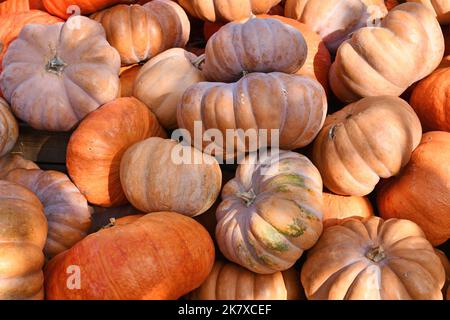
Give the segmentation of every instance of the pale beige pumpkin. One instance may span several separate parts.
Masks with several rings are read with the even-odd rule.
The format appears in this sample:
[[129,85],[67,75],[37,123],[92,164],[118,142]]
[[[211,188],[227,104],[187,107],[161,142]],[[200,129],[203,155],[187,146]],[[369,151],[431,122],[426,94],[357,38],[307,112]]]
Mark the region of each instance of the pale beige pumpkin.
[[233,22],[224,26],[210,38],[206,45],[205,58],[205,63],[202,70],[208,80],[213,81],[231,82],[239,79],[243,74],[251,72],[272,72],[276,71],[291,74],[297,72],[305,63],[307,55],[307,44],[301,32],[295,28],[276,19],[266,18],[253,18],[243,22]]
[[289,269],[300,258],[304,251],[312,247],[318,239],[322,231],[323,202],[322,193],[322,180],[318,171],[308,159],[300,154],[288,151],[280,151],[280,153],[261,155],[260,160],[255,153],[250,154],[244,163],[238,167],[236,177],[225,185],[222,191],[222,201],[216,212],[217,221],[216,238],[220,249],[226,258],[256,273],[268,274]]
[[420,3],[424,5],[435,13],[439,22],[445,25],[450,24],[450,2],[447,0],[407,0],[407,2],[413,2]]
[[410,220],[391,219],[386,221],[376,216],[365,222],[355,219],[347,221],[340,225],[327,228],[314,248],[310,251],[301,272],[301,279],[307,298],[311,300],[387,300],[432,299],[443,300],[441,289],[444,285],[445,277],[444,269],[438,256],[420,228]]
[[372,192],[374,188],[381,178],[387,178],[397,175],[400,171],[409,161],[411,154],[420,142],[422,131],[420,121],[410,106],[403,100],[396,97],[383,96],[381,97],[370,97],[351,104],[328,117],[323,128],[314,143],[313,152],[313,161],[321,173],[326,187],[337,194],[344,195],[364,196]]
[[44,256],[42,251],[46,240],[47,232],[47,223],[41,202],[32,192],[20,185],[6,181],[0,179],[0,279],[0,300],[19,299],[44,299],[44,292],[43,288],[44,278],[42,270],[44,263]]
[[197,57],[196,55],[180,48],[173,48],[162,53],[153,58],[144,65],[138,74],[134,84],[134,88],[133,95],[146,104],[155,114],[161,124],[166,128],[172,129],[177,127],[177,120],[176,116],[177,110],[177,106],[181,100],[183,93],[192,85],[205,80],[205,79],[199,67],[202,58]]
[[233,263],[220,261],[216,261],[212,270],[208,277],[202,285],[191,293],[188,297],[191,300],[299,300],[303,298],[303,292],[300,284],[298,272],[293,268],[287,270],[282,272],[275,272],[274,274],[264,275],[257,274],[247,270]]
[[430,74],[440,63],[444,53],[444,38],[439,24],[431,11],[422,5],[414,3],[406,3],[395,7],[381,23],[380,27],[372,28],[363,28],[353,33],[351,39],[343,43],[338,50],[335,61],[330,70],[330,84],[333,91],[340,100],[347,102],[355,101],[363,97],[386,95],[399,96],[412,84]]
[[18,138],[19,132],[18,124],[8,104],[4,99],[0,98],[0,158],[12,150]]
[[274,142],[271,130],[279,130],[279,145],[281,149],[290,150],[306,146],[311,143],[322,127],[326,116],[327,108],[326,94],[322,86],[316,81],[306,76],[294,75],[289,75],[281,73],[253,73],[247,75],[236,83],[231,84],[204,82],[191,86],[184,94],[181,102],[178,107],[178,125],[188,131],[194,138],[196,121],[200,126],[200,131],[204,132],[209,129],[218,129],[225,138],[228,129],[234,132],[239,129],[258,133],[260,129],[267,129],[267,144],[264,138],[252,145],[245,142],[244,137],[235,135],[234,147],[218,142],[203,141],[204,152],[210,153],[226,158],[234,156],[234,152],[240,154],[243,150],[253,152],[258,148],[265,147]]
[[[184,146],[172,140],[153,137],[135,144],[126,151],[122,158],[120,172],[120,179],[122,187],[127,198],[133,206],[144,212],[154,212],[164,210],[171,210],[192,217],[207,211],[214,203],[220,193],[222,176],[218,161],[210,156],[202,153],[196,149],[189,146]],[[195,164],[195,159],[201,159]]]
[[3,94],[10,103],[15,115],[36,129],[55,131],[68,131],[90,112],[119,95],[119,80],[120,58],[116,50],[110,46],[106,40],[104,30],[100,24],[88,18],[79,16],[70,19],[65,23],[58,23],[50,26],[30,24],[24,27],[19,36],[10,46],[3,60],[4,69],[0,78],[0,84]]
[[4,179],[9,172],[15,169],[39,169],[39,167],[32,161],[28,160],[17,154],[9,154],[0,158],[0,179]]
[[166,0],[154,0],[144,5],[117,5],[111,8],[93,14],[91,18],[101,23],[105,29],[107,38],[110,44],[117,49],[121,57],[122,65],[129,65],[145,61],[161,52],[173,47],[184,47],[189,39],[190,29],[190,23],[186,14],[178,4],[172,1]]
[[48,235],[44,250],[46,257],[50,258],[70,248],[86,236],[91,224],[91,212],[86,200],[76,187],[65,174],[55,171],[45,171],[37,169],[16,169],[9,172],[5,179],[23,186],[34,192],[44,206],[44,210],[48,221]]

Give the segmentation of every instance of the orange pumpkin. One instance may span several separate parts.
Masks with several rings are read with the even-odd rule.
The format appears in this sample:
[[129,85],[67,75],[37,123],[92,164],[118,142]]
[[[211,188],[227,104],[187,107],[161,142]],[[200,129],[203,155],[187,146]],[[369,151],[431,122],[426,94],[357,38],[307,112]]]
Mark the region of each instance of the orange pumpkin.
[[388,218],[394,217],[413,221],[421,227],[432,244],[437,245],[445,242],[450,236],[450,133],[444,132],[430,132],[423,135],[421,143],[414,152],[408,164],[398,177],[382,187],[378,194],[377,201],[381,217]]
[[[118,219],[118,225],[103,229],[87,237],[69,250],[57,256],[48,263],[45,272],[45,289],[47,299],[68,299],[72,300],[103,299],[177,299],[201,285],[211,271],[214,261],[214,248],[211,238],[205,229],[192,219],[172,212],[160,212],[146,215],[140,218],[133,217],[126,223],[121,223]],[[81,269],[81,286],[79,290],[72,290],[67,287],[68,274],[67,268],[74,265]]]
[[85,118],[71,136],[67,149],[66,161],[69,174],[71,178],[90,203],[105,207],[116,206],[127,203],[125,196],[120,183],[120,162],[125,151],[132,145],[147,138],[155,136],[165,137],[165,133],[152,112],[141,102],[135,98],[120,98],[106,104]]
[[131,97],[133,96],[134,84],[136,78],[139,72],[142,67],[142,65],[134,65],[133,67],[127,68],[121,72],[120,77],[121,92],[120,96],[123,97]]
[[5,15],[17,13],[21,12],[25,12],[30,10],[30,5],[29,0],[2,0],[4,1],[0,1],[0,15]]
[[10,107],[4,99],[0,98],[0,157],[4,156],[5,154],[9,153],[14,146],[18,138],[19,132],[18,124],[14,116],[11,112]]
[[47,11],[51,14],[59,17],[65,19],[69,18],[72,14],[81,14],[85,15],[90,14],[111,6],[121,3],[130,4],[136,2],[136,0],[42,0],[44,6]]

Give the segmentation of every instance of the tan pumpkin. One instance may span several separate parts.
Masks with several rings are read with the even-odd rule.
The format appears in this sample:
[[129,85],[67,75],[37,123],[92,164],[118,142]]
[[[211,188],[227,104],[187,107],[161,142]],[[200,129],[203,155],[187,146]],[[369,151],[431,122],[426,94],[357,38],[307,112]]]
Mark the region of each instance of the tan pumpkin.
[[269,10],[280,2],[280,0],[205,0],[201,1],[195,0],[178,0],[179,4],[192,16],[203,20],[212,22],[219,21],[232,21],[241,20],[249,17],[253,14],[260,14],[269,12]]
[[0,157],[1,157],[10,152],[16,143],[18,138],[19,132],[18,124],[14,116],[11,112],[11,110],[8,104],[4,99],[0,98]]
[[191,293],[188,297],[191,300],[299,300],[304,298],[302,289],[299,280],[299,273],[293,268],[289,269],[285,271],[267,275],[260,275],[247,270],[233,263],[220,261],[216,261],[212,270],[208,277],[202,285]]
[[222,176],[219,164],[216,159],[201,152],[194,148],[180,144],[173,140],[159,138],[155,137],[136,143],[127,150],[122,158],[120,172],[120,180],[126,196],[132,205],[143,212],[154,212],[164,210],[171,210],[189,216],[196,216],[208,210],[214,203],[220,193]]
[[377,196],[377,200],[380,214],[384,219],[392,217],[411,220],[418,224],[425,233],[430,242],[434,245],[442,244],[450,238],[450,133],[444,132],[430,132],[423,135],[421,143],[414,152],[408,164],[399,176],[383,186]]
[[[253,73],[247,75],[237,82],[232,84],[202,82],[187,89],[178,108],[177,118],[179,127],[186,129],[192,137],[196,138],[196,125],[200,124],[200,133],[204,134],[210,129],[217,129],[222,133],[223,137],[227,137],[227,129],[235,133],[235,141],[216,141],[212,143],[203,138],[204,152],[213,154],[219,157],[230,158],[243,151],[251,152],[278,142],[281,149],[290,150],[306,146],[312,142],[322,127],[326,116],[327,108],[326,92],[318,82],[306,76],[294,75],[289,75],[281,73]],[[246,142],[244,136],[237,134],[239,129],[262,136],[261,130],[267,130],[267,139],[259,139],[253,143]],[[277,130],[275,138],[272,130]]]
[[341,101],[352,102],[364,97],[386,95],[399,96],[411,85],[427,76],[439,65],[444,53],[444,40],[440,26],[432,12],[422,5],[414,3],[404,3],[391,10],[379,27],[363,28],[353,33],[351,39],[342,44],[337,53],[335,61],[330,70],[330,84],[334,93]]
[[365,98],[349,105],[328,117],[323,128],[314,143],[313,152],[313,161],[321,173],[326,187],[334,193],[342,195],[364,196],[372,192],[374,188],[381,178],[388,178],[398,174],[408,162],[414,149],[418,146],[422,133],[420,121],[409,104],[397,97],[382,96]]
[[437,18],[440,23],[445,25],[450,24],[450,2],[447,0],[405,0],[408,2],[414,2],[423,4],[425,6],[431,10],[436,14]]
[[65,23],[58,23],[50,26],[30,24],[24,27],[17,40],[11,44],[3,60],[4,69],[0,78],[0,84],[3,94],[10,103],[15,115],[36,129],[54,131],[68,131],[90,112],[119,95],[119,80],[120,58],[116,50],[107,43],[104,31],[100,24],[85,17],[78,16],[70,19]]
[[342,196],[327,192],[323,192],[324,204],[324,209],[323,222],[324,228],[330,227],[337,224],[340,224],[350,218],[356,218],[364,220],[368,219],[374,215],[374,211],[370,201],[366,197],[348,196]]
[[206,45],[205,58],[205,63],[202,70],[208,80],[213,81],[231,82],[239,79],[244,74],[254,72],[271,72],[275,71],[292,74],[298,71],[306,61],[307,53],[307,45],[303,36],[297,29],[276,19],[266,18],[253,18],[243,22],[233,22],[224,26],[210,38]]
[[33,162],[24,158],[20,155],[16,154],[9,154],[0,158],[0,180],[5,178],[7,174],[11,171],[15,169],[39,169],[39,167]]
[[106,104],[85,118],[71,136],[67,149],[66,161],[69,174],[71,178],[90,203],[105,207],[112,207],[128,203],[120,183],[120,163],[123,155],[127,149],[135,143],[154,136],[166,137],[166,134],[151,111],[140,101],[132,98],[120,98]]
[[44,256],[42,250],[46,241],[47,231],[47,224],[42,205],[38,198],[29,190],[17,184],[2,180],[0,180],[0,280],[0,300],[21,299],[44,299],[44,293],[43,286],[44,278],[42,270],[44,263]]
[[250,154],[244,163],[238,166],[236,177],[225,185],[222,191],[222,202],[216,212],[217,222],[216,237],[220,250],[228,260],[232,261],[256,273],[268,274],[289,269],[300,258],[304,251],[312,247],[318,239],[322,231],[323,200],[322,195],[322,180],[318,171],[308,159],[300,154],[288,151],[280,151],[280,153],[261,155],[259,159],[255,153]]
[[133,96],[134,84],[136,78],[139,72],[142,67],[142,65],[135,65],[129,68],[125,68],[121,71],[120,76],[121,97],[131,97]]
[[445,284],[442,291],[444,296],[447,301],[449,297],[447,295],[449,288],[448,290],[450,283],[450,262],[444,252],[438,249],[435,249],[435,252],[438,256],[439,257],[444,268],[446,277]]
[[44,206],[44,210],[48,221],[48,232],[47,241],[45,245],[44,252],[47,258],[51,258],[59,253],[68,249],[86,236],[91,224],[91,212],[86,200],[84,197],[66,175],[60,172],[54,171],[45,171],[37,169],[16,169],[9,172],[4,179],[21,185],[27,188],[36,194]]
[[138,5],[118,5],[108,9],[93,14],[91,18],[101,23],[105,29],[107,38],[110,44],[117,49],[121,57],[122,65],[129,65],[145,61],[161,52],[173,47],[184,47],[189,39],[190,31],[190,24],[187,16],[181,7],[175,2],[168,0],[154,0],[142,6]]
[[340,225],[327,228],[314,248],[310,251],[301,272],[301,279],[307,298],[311,300],[402,300],[411,299],[418,300],[433,299],[442,300],[442,289],[445,279],[445,272],[438,256],[420,228],[411,221],[396,219],[384,220],[378,217],[374,217],[365,222],[355,219],[349,220]]
[[177,110],[177,106],[181,100],[183,94],[188,87],[197,83],[205,80],[204,76],[199,68],[202,58],[181,48],[173,48],[162,53],[153,58],[145,64],[137,76],[135,81],[133,95],[143,102],[153,111],[160,122],[166,128],[172,129],[177,127],[177,120],[176,116]]
[[285,6],[285,16],[299,21],[306,24],[321,36],[329,50],[334,54],[342,42],[348,39],[352,33],[363,27],[369,26],[386,15],[387,11],[383,1],[363,0],[287,0]]

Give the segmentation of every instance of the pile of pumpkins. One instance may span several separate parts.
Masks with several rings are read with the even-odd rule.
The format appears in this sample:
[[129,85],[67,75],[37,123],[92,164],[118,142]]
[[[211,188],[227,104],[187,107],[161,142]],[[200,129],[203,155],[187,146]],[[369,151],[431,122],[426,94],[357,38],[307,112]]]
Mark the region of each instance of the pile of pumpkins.
[[[436,248],[450,239],[450,99],[450,58],[446,58],[450,4],[447,0],[420,0],[398,1],[360,0],[5,0],[0,2],[0,242],[0,299],[182,299],[449,299],[450,265],[444,253]],[[246,146],[246,160],[236,166],[218,164],[217,155],[233,159],[237,150],[218,144],[213,152],[204,144],[190,146],[169,138],[172,131],[179,128],[194,135],[198,121],[204,131],[279,129],[280,153],[260,155],[256,151],[268,145]],[[67,173],[42,169],[12,151],[19,135],[18,120],[37,130],[71,133],[66,156]],[[115,219],[93,231],[91,226],[100,212],[109,212]],[[205,160],[200,163],[175,163],[172,156],[180,152]]]

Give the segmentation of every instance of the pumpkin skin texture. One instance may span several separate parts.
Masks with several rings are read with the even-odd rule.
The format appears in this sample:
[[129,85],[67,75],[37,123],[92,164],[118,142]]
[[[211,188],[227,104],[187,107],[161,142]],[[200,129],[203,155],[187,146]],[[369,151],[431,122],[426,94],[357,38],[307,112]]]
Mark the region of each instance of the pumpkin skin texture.
[[[120,180],[126,196],[132,205],[143,212],[154,212],[162,209],[167,210],[172,210],[191,217],[202,214],[212,206],[220,193],[222,178],[220,167],[216,159],[201,152],[189,146],[184,146],[173,140],[158,138],[150,138],[135,144],[126,151],[122,158],[120,172]],[[189,163],[179,162],[176,158],[179,154],[186,155]],[[201,163],[194,163],[195,159],[201,159]]]
[[[3,60],[4,69],[0,79],[0,83],[3,94],[10,103],[13,111],[17,117],[26,122],[35,129],[53,131],[68,131],[90,112],[95,110],[101,105],[116,98],[120,92],[119,72],[120,68],[120,58],[116,50],[106,42],[104,30],[100,24],[86,17],[78,16],[70,19],[65,23],[60,23],[48,26],[34,24],[25,26],[20,33],[18,39],[11,44]],[[33,51],[33,55],[28,54]]]
[[[47,299],[88,300],[96,299],[115,300],[127,300],[144,299],[148,300],[165,299],[175,300],[199,286],[206,279],[214,264],[214,248],[212,240],[206,230],[193,219],[171,212],[150,213],[138,219],[133,218],[129,223],[121,224],[118,219],[118,225],[104,229],[90,235],[80,242],[73,248],[59,255],[50,261],[45,270],[45,286]],[[78,265],[82,271],[82,281],[80,290],[71,290],[66,287],[67,277],[66,268],[71,265]]]
[[445,47],[441,29],[432,12],[422,5],[414,3],[404,3],[391,10],[378,28],[362,28],[355,32],[350,39],[341,45],[337,53],[336,58],[330,69],[330,84],[333,91],[340,100],[346,102],[353,102],[363,97],[384,95],[399,96],[411,85],[429,75],[439,64],[443,56]]
[[47,240],[44,251],[46,257],[50,258],[70,248],[76,243],[86,236],[91,224],[91,212],[89,207],[85,198],[65,174],[55,171],[45,171],[38,169],[16,169],[11,171],[6,175],[5,180],[19,184],[27,188],[36,194],[44,206],[44,210],[48,221],[48,233]]
[[121,93],[121,97],[132,97],[133,95],[134,86],[135,80],[139,72],[142,67],[141,65],[135,65],[121,72],[120,77]]
[[4,99],[0,98],[0,157],[4,156],[5,154],[9,153],[14,146],[18,138],[19,132],[18,124],[7,103]]
[[2,280],[0,286],[0,300],[20,299],[18,300],[28,299],[42,300],[44,296],[43,284],[44,280],[42,269],[44,264],[44,256],[42,252],[46,239],[47,233],[47,222],[43,211],[43,207],[39,200],[31,191],[17,184],[2,180],[0,180],[0,230],[0,277]]
[[29,11],[30,7],[29,0],[2,0],[4,1],[0,1],[0,15],[6,15],[16,13]]
[[212,270],[205,282],[188,296],[190,300],[299,300],[303,298],[303,292],[298,280],[298,273],[294,268],[268,275],[260,275],[247,270],[233,263],[220,261],[216,261]]
[[9,172],[15,169],[39,169],[39,167],[33,162],[24,158],[20,155],[16,154],[9,154],[0,158],[0,180],[4,179]]
[[414,2],[423,4],[425,6],[431,10],[435,13],[440,24],[446,25],[450,24],[450,2],[447,0],[407,0],[407,2]]
[[135,143],[154,136],[165,137],[166,134],[151,111],[141,102],[134,97],[117,99],[103,106],[86,117],[72,135],[68,144],[66,160],[69,174],[71,178],[90,203],[104,207],[113,207],[126,204],[127,200],[121,186],[120,179],[120,163],[123,155],[127,149]]
[[313,161],[323,176],[324,185],[331,191],[340,195],[364,196],[372,192],[374,188],[381,178],[388,178],[398,174],[402,168],[408,163],[412,152],[419,144],[422,132],[420,121],[410,106],[403,100],[396,97],[383,96],[365,98],[349,105],[328,117],[323,128],[315,140],[313,148]]
[[71,6],[79,6],[80,12],[78,13],[85,15],[90,14],[111,6],[122,3],[129,4],[136,2],[135,0],[42,0],[47,12],[51,14],[59,17],[65,19],[69,18],[70,15],[73,14],[73,10],[69,10]]
[[318,239],[322,231],[322,212],[323,208],[322,189],[322,182],[319,172],[307,158],[297,153],[286,151],[280,151],[279,155],[262,155],[260,160],[256,159],[257,154],[253,153],[237,169],[236,177],[225,185],[222,191],[222,201],[216,212],[217,223],[216,232],[216,238],[220,250],[227,259],[240,265],[254,272],[262,274],[270,274],[291,268],[300,257],[304,251],[312,247]]
[[446,277],[445,284],[442,291],[444,296],[447,296],[445,300],[449,300],[447,294],[450,282],[450,262],[444,252],[438,249],[435,249],[435,252],[438,256],[439,257],[444,268]]
[[340,225],[327,228],[314,248],[308,252],[308,257],[301,271],[301,279],[308,300],[420,300],[443,300],[441,289],[445,280],[445,272],[439,258],[419,227],[411,221],[396,219],[384,220],[378,217],[374,217],[365,222],[356,219],[347,221]]
[[341,196],[326,192],[323,193],[324,204],[324,209],[323,222],[324,228],[330,227],[337,224],[340,224],[344,221],[351,218],[358,218],[364,220],[374,216],[374,211],[370,201],[366,197],[346,196]]
[[444,132],[430,132],[423,135],[420,145],[413,153],[410,161],[400,175],[384,186],[377,195],[377,199],[380,215],[384,218],[394,217],[413,221],[419,225],[425,233],[430,242],[435,246],[444,243],[450,236],[450,166],[450,133]]
[[[249,74],[237,82],[232,84],[203,82],[192,86],[185,91],[177,112],[178,125],[188,131],[191,137],[195,137],[195,122],[201,121],[203,133],[209,129],[218,129],[225,138],[228,130],[239,130],[258,132],[263,129],[279,131],[279,145],[281,149],[290,150],[306,146],[312,142],[322,127],[326,116],[327,108],[326,92],[318,82],[306,76],[290,75],[275,72],[270,74],[256,73]],[[233,146],[218,142],[214,143],[214,151],[207,147],[212,144],[204,140],[204,152],[211,153],[228,159],[241,151],[253,152],[272,143],[272,134],[270,130],[267,135],[267,141],[258,141],[254,146],[245,142],[243,137],[235,137],[236,141]]]
[[143,102],[153,111],[160,122],[165,128],[172,129],[177,127],[177,106],[181,100],[183,94],[190,86],[206,80],[198,66],[199,59],[196,55],[180,48],[173,48],[162,53],[153,58],[145,64],[139,73],[135,81],[134,90],[133,95]]
[[241,20],[249,17],[253,14],[261,14],[269,12],[269,10],[280,2],[280,0],[208,0],[204,1],[192,0],[178,0],[179,4],[192,16],[199,19],[212,22],[221,21],[227,22],[232,21]]
[[165,0],[154,0],[142,6],[138,5],[118,5],[108,9],[99,12],[92,15],[91,18],[101,23],[105,29],[107,38],[110,44],[117,49],[121,57],[122,65],[129,65],[142,62],[172,47],[184,47],[189,39],[190,29],[190,23],[187,16],[181,7],[173,1]]
[[238,80],[244,73],[259,72],[281,72],[291,74],[296,72],[303,66],[307,56],[307,45],[302,34],[296,29],[275,19],[265,18],[266,19],[252,18],[245,22],[232,22],[224,26],[210,38],[206,45],[205,58],[205,63],[203,67],[203,72],[207,80],[221,82],[230,82]]
[[371,21],[382,18],[388,13],[383,1],[339,0],[287,0],[285,7],[285,16],[299,21],[308,25],[321,36],[329,50],[334,54],[342,43],[349,38],[352,33],[363,27],[368,26]]

